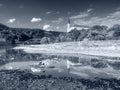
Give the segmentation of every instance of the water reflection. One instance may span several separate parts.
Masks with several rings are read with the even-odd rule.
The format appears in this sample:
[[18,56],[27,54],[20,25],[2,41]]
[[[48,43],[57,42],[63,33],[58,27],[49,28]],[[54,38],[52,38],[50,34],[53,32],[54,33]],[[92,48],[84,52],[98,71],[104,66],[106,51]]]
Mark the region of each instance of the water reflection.
[[74,56],[53,55],[35,54],[30,54],[26,53],[21,50],[6,49],[2,49],[0,53],[0,70],[19,70],[29,72],[33,74],[44,75],[50,75],[58,77],[61,76],[71,77],[78,78],[96,78],[94,77],[103,78],[120,78],[120,62],[119,58],[108,58],[100,57],[90,56],[86,56],[82,55],[78,57],[79,56]]

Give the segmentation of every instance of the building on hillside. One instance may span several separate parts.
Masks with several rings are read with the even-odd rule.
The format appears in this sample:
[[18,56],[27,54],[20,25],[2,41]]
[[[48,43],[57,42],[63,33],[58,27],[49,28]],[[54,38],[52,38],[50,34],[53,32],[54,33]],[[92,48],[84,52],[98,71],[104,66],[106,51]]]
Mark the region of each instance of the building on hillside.
[[67,31],[68,32],[70,32],[71,30],[78,29],[76,30],[88,29],[91,27],[89,26],[83,25],[71,24],[70,18],[68,18]]

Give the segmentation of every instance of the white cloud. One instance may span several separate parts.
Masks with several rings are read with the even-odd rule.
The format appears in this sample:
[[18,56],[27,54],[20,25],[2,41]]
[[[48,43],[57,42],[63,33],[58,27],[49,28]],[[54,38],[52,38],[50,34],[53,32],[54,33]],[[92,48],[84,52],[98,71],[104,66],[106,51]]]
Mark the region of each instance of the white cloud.
[[51,26],[47,24],[43,26],[43,30],[49,30],[49,29]]
[[[117,11],[111,14],[106,15],[108,16],[102,17],[92,17],[88,19],[85,19],[85,17],[78,19],[74,21],[74,24],[89,25],[89,26],[98,25],[105,25],[109,27],[113,26],[115,24],[120,24],[120,11]],[[87,16],[86,15],[86,17],[87,17]]]
[[60,29],[59,25],[58,27],[57,25],[56,29]]
[[39,22],[43,20],[40,18],[33,17],[31,21],[32,23],[37,22]]
[[74,19],[83,18],[89,16],[89,13],[81,13],[81,14],[74,16],[73,16],[69,18]]
[[82,12],[80,14],[73,16],[69,17],[72,19],[77,19],[84,18],[90,16],[90,12],[94,10],[91,8],[89,9],[86,10],[88,11]]
[[91,8],[86,11],[89,12],[93,11],[93,9]]
[[53,20],[52,23],[57,23],[58,24],[62,22],[63,20],[64,22],[63,18],[58,18],[57,20]]
[[53,12],[49,11],[45,13],[47,14],[47,15],[52,13]]
[[13,23],[17,20],[14,18],[10,19],[9,20],[7,23]]

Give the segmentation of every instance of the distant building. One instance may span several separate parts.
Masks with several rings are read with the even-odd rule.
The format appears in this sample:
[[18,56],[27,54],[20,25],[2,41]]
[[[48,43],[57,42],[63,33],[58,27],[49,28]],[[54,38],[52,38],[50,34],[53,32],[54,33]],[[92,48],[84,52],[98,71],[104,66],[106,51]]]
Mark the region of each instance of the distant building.
[[76,30],[88,29],[90,28],[90,26],[82,25],[71,24],[70,18],[68,18],[67,31],[68,32],[70,32],[71,30],[78,29]]

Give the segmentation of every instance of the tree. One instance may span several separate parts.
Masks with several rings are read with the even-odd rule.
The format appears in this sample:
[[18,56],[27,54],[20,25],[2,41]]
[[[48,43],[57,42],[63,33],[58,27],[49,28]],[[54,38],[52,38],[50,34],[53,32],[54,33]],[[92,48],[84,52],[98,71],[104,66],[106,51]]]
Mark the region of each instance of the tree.
[[90,30],[89,28],[89,32],[87,38],[90,40],[105,40],[107,38],[105,38],[107,30],[107,26],[103,26],[95,25],[97,26],[93,26]]
[[117,24],[115,25],[108,30],[106,37],[107,39],[118,40],[120,39],[120,25]]
[[73,41],[77,41],[78,38],[80,34],[80,33],[81,32],[76,29],[75,29],[71,31],[67,34],[67,40]]
[[40,42],[42,44],[48,44],[53,42],[53,40],[51,38],[47,37],[43,37]]
[[25,41],[31,39],[30,37],[23,33],[20,35],[19,41],[20,40],[21,41]]

